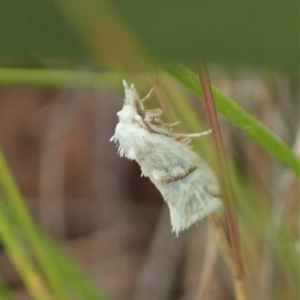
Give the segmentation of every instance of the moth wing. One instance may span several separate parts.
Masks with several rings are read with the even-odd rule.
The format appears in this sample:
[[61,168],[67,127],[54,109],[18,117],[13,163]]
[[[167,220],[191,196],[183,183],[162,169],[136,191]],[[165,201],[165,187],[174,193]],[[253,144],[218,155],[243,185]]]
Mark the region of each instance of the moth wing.
[[216,178],[213,172],[208,165],[189,148],[175,140],[163,137],[163,141],[159,143],[158,141],[152,145],[153,151],[148,152],[139,163],[140,163],[143,173],[150,178],[153,183],[157,186],[168,205],[170,210],[172,229],[177,233],[187,228],[210,213],[218,209],[221,205],[221,201],[219,198],[219,186]]
[[170,211],[172,230],[178,234],[178,232],[186,229],[207,215],[217,210],[222,205],[219,195],[218,186],[214,183],[203,180],[203,173],[198,168],[195,171],[183,179],[179,182],[172,182],[168,184],[161,185],[157,185],[169,207]]

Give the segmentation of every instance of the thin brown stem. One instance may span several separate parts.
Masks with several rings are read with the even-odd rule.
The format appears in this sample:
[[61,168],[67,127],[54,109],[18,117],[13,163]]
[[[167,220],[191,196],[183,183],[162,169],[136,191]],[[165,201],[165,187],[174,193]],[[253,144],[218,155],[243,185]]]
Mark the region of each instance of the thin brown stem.
[[203,64],[199,69],[200,84],[201,84],[205,105],[206,113],[210,127],[213,131],[213,136],[214,146],[218,163],[218,176],[220,181],[225,212],[232,255],[232,264],[228,264],[232,269],[234,279],[236,296],[238,300],[249,300],[250,296],[248,278],[242,252],[241,243],[237,219],[234,208],[233,201],[234,195],[230,178],[230,175],[223,142],[213,96],[209,75],[206,68]]

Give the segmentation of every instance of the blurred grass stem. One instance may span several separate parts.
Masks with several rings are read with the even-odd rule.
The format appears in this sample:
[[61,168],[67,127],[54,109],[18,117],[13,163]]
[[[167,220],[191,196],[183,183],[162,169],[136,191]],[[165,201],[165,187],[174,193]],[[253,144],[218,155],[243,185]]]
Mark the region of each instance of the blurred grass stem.
[[202,89],[206,113],[210,127],[213,131],[212,133],[216,155],[218,163],[218,176],[220,181],[223,201],[227,223],[229,238],[231,247],[232,259],[232,264],[230,264],[234,276],[235,290],[236,296],[238,300],[249,300],[250,296],[248,278],[244,262],[239,231],[238,224],[233,204],[233,192],[225,150],[220,130],[218,118],[215,106],[209,75],[206,66],[202,64],[199,68],[199,76]]
[[22,241],[18,238],[17,229],[11,221],[9,209],[6,207],[4,199],[0,199],[0,238],[9,257],[18,272],[24,283],[24,284],[28,289],[33,298],[39,300],[49,300],[53,299],[48,289],[48,287],[45,281],[31,259],[28,250]]

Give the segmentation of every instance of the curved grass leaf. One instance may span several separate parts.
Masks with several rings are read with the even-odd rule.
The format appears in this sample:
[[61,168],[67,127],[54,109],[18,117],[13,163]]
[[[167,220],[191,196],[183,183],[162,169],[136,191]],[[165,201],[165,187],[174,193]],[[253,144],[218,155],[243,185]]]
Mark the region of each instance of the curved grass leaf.
[[11,300],[13,300],[12,296],[8,288],[4,282],[3,282],[1,278],[0,279],[0,299]]
[[[300,177],[300,160],[284,142],[283,142],[272,132],[254,117],[243,109],[231,99],[223,94],[217,89],[213,87],[213,91],[216,107],[219,112],[233,124],[239,128],[254,140],[258,144],[289,168],[294,171],[297,176]],[[198,76],[190,70],[178,64],[172,63],[165,63],[164,67],[166,71],[199,97],[202,98],[202,93]]]
[[119,83],[120,79],[116,76],[102,75],[104,74],[88,71],[78,71],[43,69],[28,69],[6,68],[0,68],[0,85],[11,86],[23,86],[46,87],[64,87],[71,84],[83,82],[88,82],[89,86],[93,87],[97,87],[100,83],[102,84],[114,82]]
[[53,299],[49,292],[47,285],[42,276],[34,264],[22,239],[18,233],[18,229],[16,225],[13,221],[13,219],[9,210],[3,199],[0,199],[0,238],[3,244],[4,248],[8,255],[10,259],[13,263],[29,292],[30,292],[34,299],[49,300]]
[[[76,295],[76,299],[101,300],[107,299],[91,284],[69,258],[56,248],[47,240],[43,234],[35,224],[30,215],[6,162],[2,151],[0,151],[0,185],[3,193],[0,205],[0,237],[7,252],[14,262],[20,274],[32,293],[32,295],[43,292],[40,287],[39,280],[39,273],[34,272],[34,267],[31,260],[27,259],[27,253],[28,249],[23,247],[22,244],[25,238],[36,257],[46,279],[56,299],[69,299],[67,295],[71,294]],[[35,299],[53,299],[42,294]],[[19,231],[19,236],[16,232],[16,230],[12,231],[16,225]]]

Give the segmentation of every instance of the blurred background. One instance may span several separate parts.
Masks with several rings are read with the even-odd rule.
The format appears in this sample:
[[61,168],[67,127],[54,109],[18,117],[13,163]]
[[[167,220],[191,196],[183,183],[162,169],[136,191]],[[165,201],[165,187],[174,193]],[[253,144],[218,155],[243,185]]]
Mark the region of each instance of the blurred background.
[[[204,220],[176,237],[171,231],[169,212],[159,192],[147,178],[141,177],[140,167],[134,162],[118,156],[116,146],[110,140],[118,121],[116,114],[122,107],[124,95],[122,79],[135,83],[141,98],[154,86],[155,93],[147,105],[166,109],[166,121],[183,120],[178,131],[187,132],[204,131],[207,127],[203,106],[194,95],[159,67],[160,62],[171,59],[184,63],[194,69],[199,58],[208,61],[213,85],[236,102],[273,132],[299,155],[300,149],[299,120],[299,44],[297,3],[273,4],[268,1],[255,1],[251,4],[205,3],[170,1],[166,3],[155,1],[107,1],[79,0],[41,1],[32,0],[24,2],[1,1],[0,6],[0,142],[7,163],[32,217],[38,226],[78,265],[99,294],[83,297],[76,293],[44,298],[34,295],[7,246],[3,231],[1,231],[0,270],[0,299],[125,299],[143,300],[234,299],[234,290],[230,271],[220,253],[208,222]],[[226,149],[231,166],[237,197],[236,206],[253,299],[296,299],[299,295],[299,271],[296,266],[299,262],[299,182],[292,173],[242,132],[221,117],[220,123]],[[31,248],[21,222],[16,229],[17,235],[40,273],[41,280],[47,281],[36,260],[37,248]],[[213,166],[214,162],[209,137],[193,142],[194,149]],[[180,103],[186,103],[196,116],[200,125],[195,127],[190,111],[180,111],[171,98],[177,98]],[[5,199],[5,188],[1,187],[1,196]],[[51,290],[51,284],[46,283],[47,289]]]

